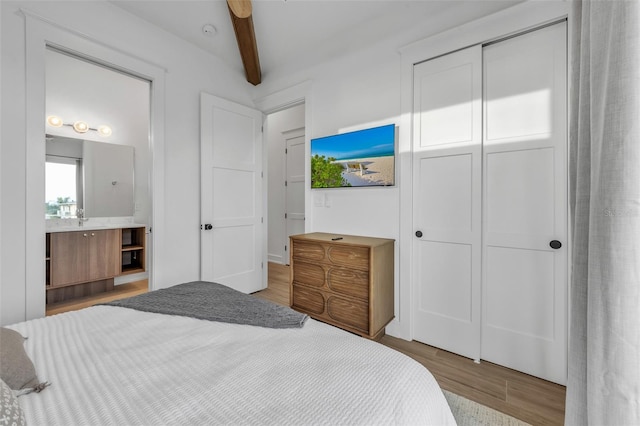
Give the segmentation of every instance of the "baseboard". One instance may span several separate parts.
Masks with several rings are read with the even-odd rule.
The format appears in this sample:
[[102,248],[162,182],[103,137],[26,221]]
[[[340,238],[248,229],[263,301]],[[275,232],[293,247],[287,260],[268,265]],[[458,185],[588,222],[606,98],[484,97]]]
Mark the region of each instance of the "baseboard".
[[275,263],[284,264],[283,257],[284,256],[273,254],[268,254],[268,261],[271,262]]
[[147,272],[140,272],[140,273],[124,275],[120,276],[114,278],[114,284],[115,286],[123,284],[127,284],[133,282],[142,280],[150,278],[149,277],[149,273]]

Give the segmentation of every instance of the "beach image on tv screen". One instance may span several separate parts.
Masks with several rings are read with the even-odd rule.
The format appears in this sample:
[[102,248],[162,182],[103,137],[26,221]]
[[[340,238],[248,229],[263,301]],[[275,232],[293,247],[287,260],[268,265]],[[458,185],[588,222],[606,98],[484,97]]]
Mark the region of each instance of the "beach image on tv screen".
[[353,187],[372,186],[394,186],[395,170],[395,124],[383,126],[347,133],[312,139],[311,144],[311,188],[319,188]]

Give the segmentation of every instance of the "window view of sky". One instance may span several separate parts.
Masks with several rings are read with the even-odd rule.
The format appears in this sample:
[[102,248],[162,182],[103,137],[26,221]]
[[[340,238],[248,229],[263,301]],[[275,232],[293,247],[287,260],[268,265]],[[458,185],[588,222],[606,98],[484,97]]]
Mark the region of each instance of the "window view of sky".
[[45,200],[46,202],[55,201],[60,197],[64,198],[69,196],[72,201],[76,200],[76,164],[66,164],[47,162],[45,171],[46,175]]

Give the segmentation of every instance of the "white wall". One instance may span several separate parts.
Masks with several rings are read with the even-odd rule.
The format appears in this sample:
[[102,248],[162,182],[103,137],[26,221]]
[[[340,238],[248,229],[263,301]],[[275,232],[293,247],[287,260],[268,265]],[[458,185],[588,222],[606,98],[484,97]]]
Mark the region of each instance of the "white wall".
[[[257,88],[257,98],[307,80],[311,82],[311,95],[306,106],[313,113],[311,129],[307,129],[307,139],[391,123],[400,124],[400,57],[396,50],[398,40],[391,40],[295,74],[265,82]],[[396,178],[396,187],[375,188],[315,189],[306,188],[307,208],[306,214],[308,231],[372,236],[399,240],[399,183]],[[395,278],[397,291],[399,272],[396,266]],[[398,245],[396,241],[396,265],[398,264]]]
[[[266,82],[257,88],[257,98],[307,80],[312,81],[311,108],[313,112],[312,128],[307,130],[308,138],[312,138],[384,124],[399,123],[400,107],[400,57],[393,42],[385,42],[295,74]],[[398,227],[398,186],[386,188],[356,188],[323,190],[307,188],[306,197],[313,200],[317,198],[328,199],[330,206],[314,207],[306,213],[312,231],[324,231],[367,235],[396,239]]]
[[285,189],[284,182],[285,178],[284,171],[286,166],[285,147],[285,140],[282,133],[291,130],[305,127],[305,105],[301,104],[284,110],[273,113],[267,116],[265,137],[268,157],[267,161],[268,167],[267,175],[268,181],[268,257],[269,261],[281,263],[289,263],[284,248],[286,242],[286,222],[284,218],[285,210]]
[[25,233],[28,226],[25,219],[26,184],[30,170],[25,170],[26,158],[26,118],[25,19],[18,9],[24,7],[65,28],[70,28],[120,52],[149,62],[165,69],[164,141],[165,175],[164,179],[165,199],[163,208],[165,223],[163,251],[162,266],[163,275],[154,278],[164,286],[199,278],[199,224],[200,220],[199,187],[199,94],[204,91],[247,105],[252,105],[249,95],[250,85],[244,81],[243,76],[233,72],[216,58],[106,2],[2,2],[1,6],[1,102],[0,119],[3,124],[0,131],[1,157],[0,196],[2,200],[0,230],[2,237],[0,248],[2,267],[0,278],[0,325],[25,320],[26,268],[44,268],[44,261],[25,252]]

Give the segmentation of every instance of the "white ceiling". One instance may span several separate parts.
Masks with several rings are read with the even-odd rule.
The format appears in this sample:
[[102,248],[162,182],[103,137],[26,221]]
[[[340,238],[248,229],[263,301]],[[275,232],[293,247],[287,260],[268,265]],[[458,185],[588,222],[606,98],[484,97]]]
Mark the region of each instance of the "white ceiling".
[[[319,62],[406,32],[412,37],[425,37],[510,6],[522,0],[441,0],[253,0],[253,19],[262,71],[264,79],[274,72],[304,58],[305,63]],[[115,5],[217,56],[238,72],[244,72],[225,0],[109,0]],[[202,30],[205,24],[212,24],[218,31],[214,37],[206,36]]]

